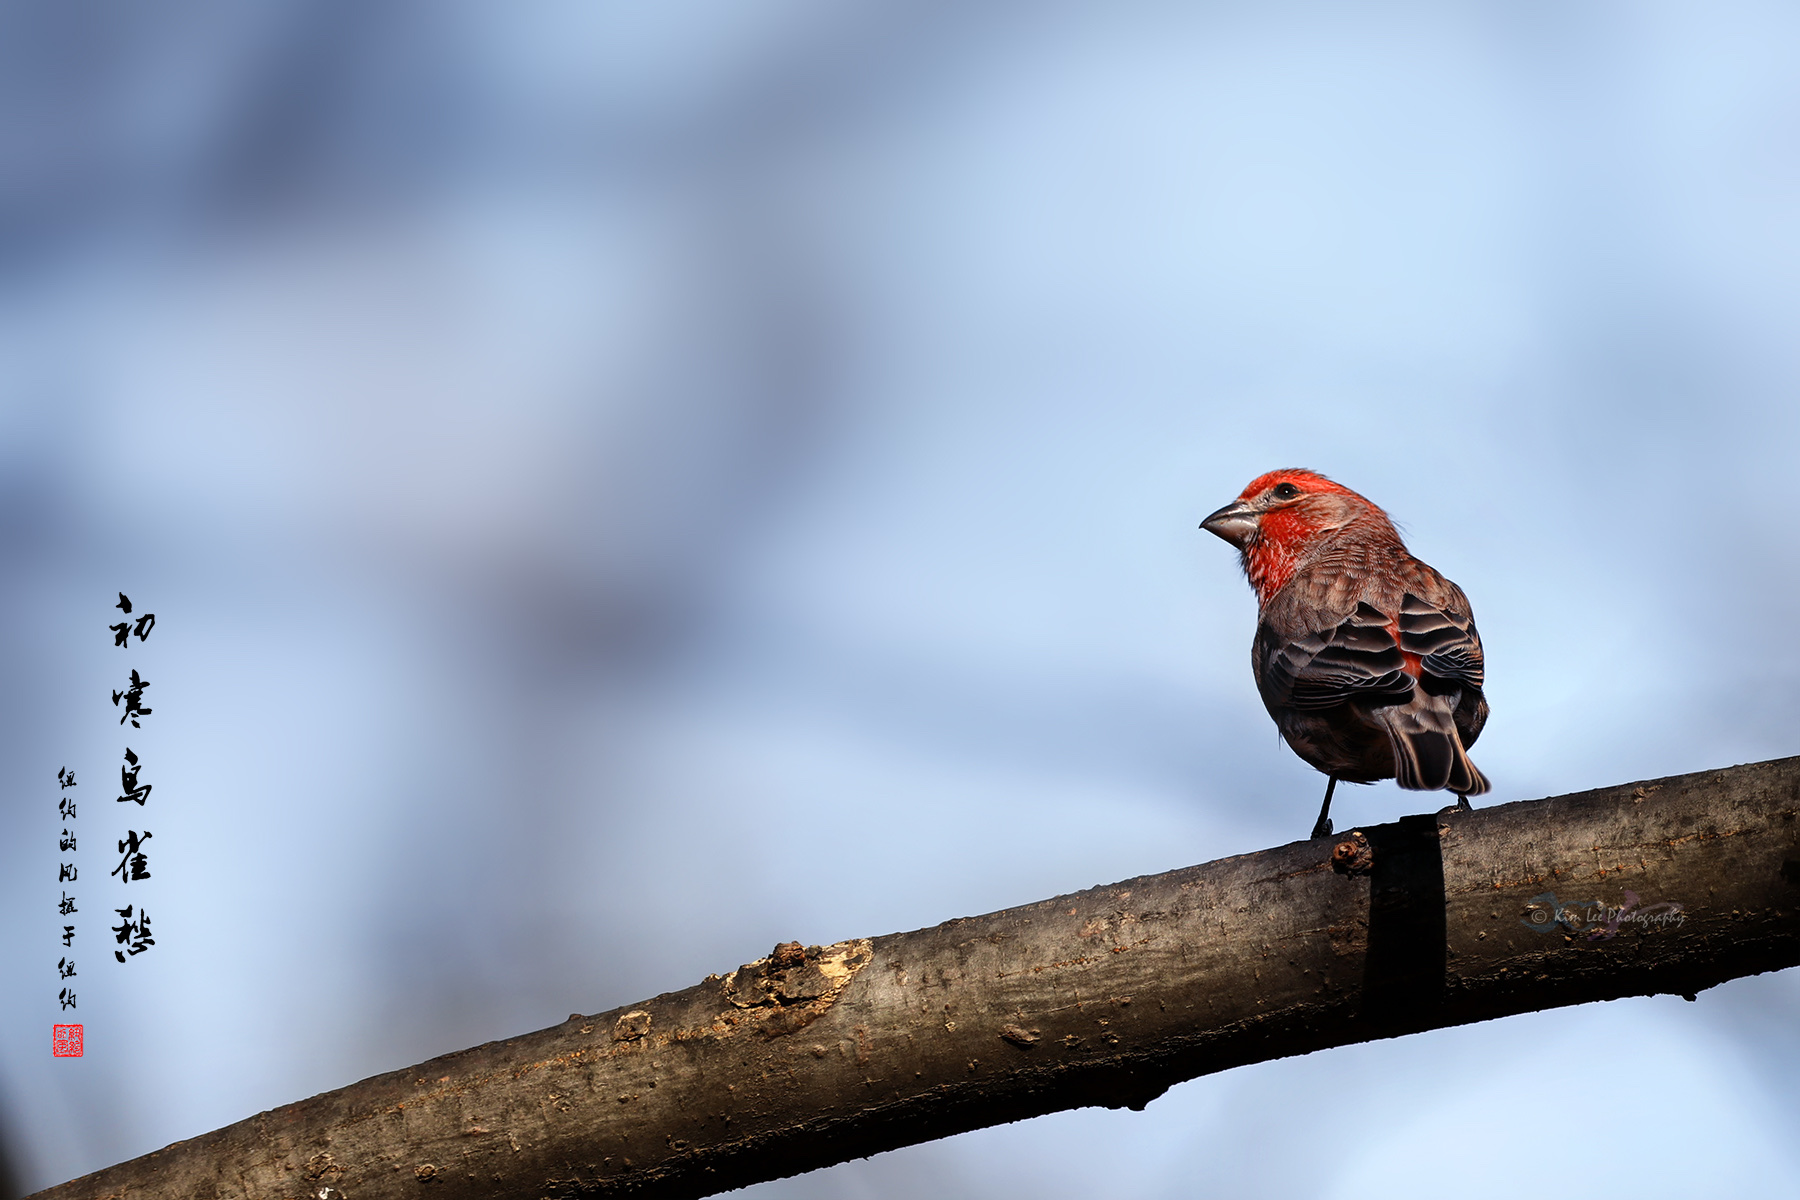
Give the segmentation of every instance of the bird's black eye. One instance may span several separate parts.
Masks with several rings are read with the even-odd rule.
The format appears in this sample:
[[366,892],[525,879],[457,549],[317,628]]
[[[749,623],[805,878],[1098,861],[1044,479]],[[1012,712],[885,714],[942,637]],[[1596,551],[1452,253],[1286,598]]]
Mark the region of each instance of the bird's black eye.
[[1292,499],[1300,494],[1300,490],[1294,484],[1287,482],[1280,482],[1271,491],[1271,495],[1275,498],[1281,500]]

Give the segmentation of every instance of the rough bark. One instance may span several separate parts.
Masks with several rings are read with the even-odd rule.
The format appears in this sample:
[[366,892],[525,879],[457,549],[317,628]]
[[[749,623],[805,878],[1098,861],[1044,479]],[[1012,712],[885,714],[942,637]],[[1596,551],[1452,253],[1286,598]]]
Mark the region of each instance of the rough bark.
[[1410,818],[914,931],[818,948],[784,944],[768,957],[645,1002],[432,1060],[296,1103],[39,1193],[44,1200],[109,1197],[383,1198],[701,1196],[983,1126],[1088,1104],[1140,1108],[1177,1081],[1247,1063],[1522,1012],[1639,994],[1692,994],[1723,981],[1800,962],[1800,757],[1479,810]]

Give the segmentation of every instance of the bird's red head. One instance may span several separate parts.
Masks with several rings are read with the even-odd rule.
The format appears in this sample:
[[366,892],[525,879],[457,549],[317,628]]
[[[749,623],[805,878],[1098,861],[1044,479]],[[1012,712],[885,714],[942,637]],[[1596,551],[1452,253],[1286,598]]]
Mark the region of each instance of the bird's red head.
[[1382,510],[1360,495],[1310,470],[1291,468],[1269,472],[1252,481],[1236,500],[1209,516],[1201,527],[1238,547],[1246,574],[1262,605],[1267,603],[1288,582],[1303,556],[1316,540],[1362,517],[1373,515],[1390,534],[1393,528]]

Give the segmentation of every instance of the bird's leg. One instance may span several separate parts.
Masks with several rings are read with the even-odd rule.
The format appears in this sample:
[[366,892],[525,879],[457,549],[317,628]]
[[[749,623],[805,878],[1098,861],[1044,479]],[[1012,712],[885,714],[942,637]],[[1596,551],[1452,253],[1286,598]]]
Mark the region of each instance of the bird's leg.
[[1317,821],[1310,837],[1315,838],[1329,836],[1333,831],[1333,826],[1328,816],[1330,806],[1337,779],[1335,775],[1330,775],[1328,779],[1328,785]]

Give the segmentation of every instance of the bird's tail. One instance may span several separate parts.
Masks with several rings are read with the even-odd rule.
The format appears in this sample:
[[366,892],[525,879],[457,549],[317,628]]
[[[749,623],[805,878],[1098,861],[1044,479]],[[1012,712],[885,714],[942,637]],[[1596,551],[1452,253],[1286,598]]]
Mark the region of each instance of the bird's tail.
[[1382,722],[1389,735],[1396,770],[1395,775],[1397,786],[1413,790],[1449,790],[1460,795],[1480,795],[1490,790],[1490,783],[1468,758],[1450,714],[1424,705],[1406,705],[1380,710]]

